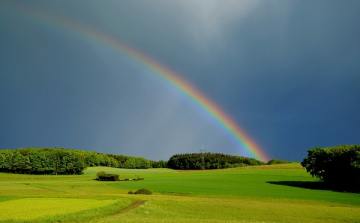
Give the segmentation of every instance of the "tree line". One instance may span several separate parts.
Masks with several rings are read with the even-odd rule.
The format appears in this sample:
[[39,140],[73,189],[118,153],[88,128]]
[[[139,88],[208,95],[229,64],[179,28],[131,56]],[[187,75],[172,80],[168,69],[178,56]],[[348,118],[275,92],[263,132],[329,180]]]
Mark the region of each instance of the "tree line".
[[157,168],[166,167],[168,162],[162,161],[151,161],[144,158],[127,156],[122,155],[104,154],[90,151],[74,150],[59,148],[20,148],[22,149],[6,150],[0,150],[0,172],[12,173],[48,175],[73,174],[80,174],[88,167],[101,166],[105,166],[119,168],[138,169]]
[[80,174],[87,166],[85,160],[85,156],[79,152],[74,150],[57,149],[41,148],[25,148],[27,149],[5,150],[0,150],[0,168],[1,172],[13,173],[30,174]]
[[316,147],[312,149],[308,150],[308,156],[301,163],[311,175],[321,179],[326,183],[331,186],[340,189],[351,189],[360,190],[360,145],[343,145],[327,148]]
[[188,153],[186,154],[178,154],[174,155],[169,159],[168,164],[168,168],[183,170],[189,170],[193,169],[196,170],[203,169],[202,160],[202,156],[204,156],[204,168],[209,169],[219,169],[237,167],[249,166],[262,165],[267,165],[264,162],[251,158],[239,156],[235,156],[222,154],[218,153]]

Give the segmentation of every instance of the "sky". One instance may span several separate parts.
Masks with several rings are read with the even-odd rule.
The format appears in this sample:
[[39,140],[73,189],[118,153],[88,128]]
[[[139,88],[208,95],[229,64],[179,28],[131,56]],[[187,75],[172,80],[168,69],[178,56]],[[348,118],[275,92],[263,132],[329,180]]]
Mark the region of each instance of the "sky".
[[208,152],[247,156],[252,147],[246,148],[235,142],[230,133],[204,108],[174,85],[170,84],[139,60],[118,49],[105,40],[96,40],[85,30],[90,30],[136,51],[171,71],[204,95],[226,114],[236,126],[248,135],[267,159],[282,159],[292,161],[302,161],[307,155],[307,150],[317,146],[326,147],[347,144],[360,144],[360,0],[337,1],[329,0],[298,1],[236,0],[194,0],[172,1],[163,0],[113,1],[78,0],[50,1],[34,0],[28,1],[0,0],[0,149],[10,149],[30,147],[52,147],[84,150],[143,157],[153,160],[167,160],[174,154],[199,152],[202,147]]

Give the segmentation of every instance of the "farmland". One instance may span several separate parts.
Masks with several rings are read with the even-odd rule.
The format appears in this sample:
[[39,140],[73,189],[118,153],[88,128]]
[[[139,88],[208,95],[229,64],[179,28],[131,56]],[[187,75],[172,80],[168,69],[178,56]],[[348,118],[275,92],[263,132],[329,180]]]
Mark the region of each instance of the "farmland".
[[[277,165],[250,167],[232,169],[205,171],[179,171],[168,169],[122,169],[106,167],[91,167],[86,170],[84,175],[51,176],[47,175],[25,175],[0,173],[0,221],[5,222],[135,222],[360,222],[360,194],[354,193],[330,191],[321,189],[320,184],[316,178],[312,178],[298,163]],[[100,182],[95,180],[95,173],[103,171],[120,175],[120,179],[142,177],[144,181]],[[150,189],[154,195],[139,195],[127,194],[130,190],[134,191],[141,188]]]

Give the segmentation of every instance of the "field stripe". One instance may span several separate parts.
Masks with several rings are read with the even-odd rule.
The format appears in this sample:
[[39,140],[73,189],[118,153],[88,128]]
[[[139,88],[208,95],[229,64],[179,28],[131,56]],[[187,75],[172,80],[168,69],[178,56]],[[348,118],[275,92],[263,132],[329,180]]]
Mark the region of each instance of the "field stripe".
[[137,208],[138,207],[145,203],[147,201],[141,200],[137,200],[135,201],[129,206],[125,207],[125,208],[120,210],[113,214],[112,213],[112,217],[113,215],[117,215],[122,214]]
[[0,177],[0,180],[51,180],[68,179],[79,179],[94,178],[94,176],[83,176],[79,177]]

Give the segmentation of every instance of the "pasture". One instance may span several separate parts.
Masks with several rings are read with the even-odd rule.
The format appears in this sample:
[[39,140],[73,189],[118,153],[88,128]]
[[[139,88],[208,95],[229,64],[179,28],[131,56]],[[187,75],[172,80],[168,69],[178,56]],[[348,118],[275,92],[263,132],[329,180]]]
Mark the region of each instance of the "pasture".
[[[93,167],[86,170],[84,175],[60,176],[44,176],[9,174],[0,173],[0,222],[7,222],[270,222],[360,222],[360,194],[344,192],[339,192],[321,189],[320,184],[317,179],[313,178],[297,163],[279,165],[250,167],[233,169],[201,171],[177,171],[169,169],[149,169],[145,170],[129,169],[120,169],[105,167]],[[99,182],[95,180],[95,174],[100,171],[119,174],[121,179],[142,177],[144,181]],[[141,188],[150,189],[154,195],[139,195],[127,194],[130,190],[134,191]]]

